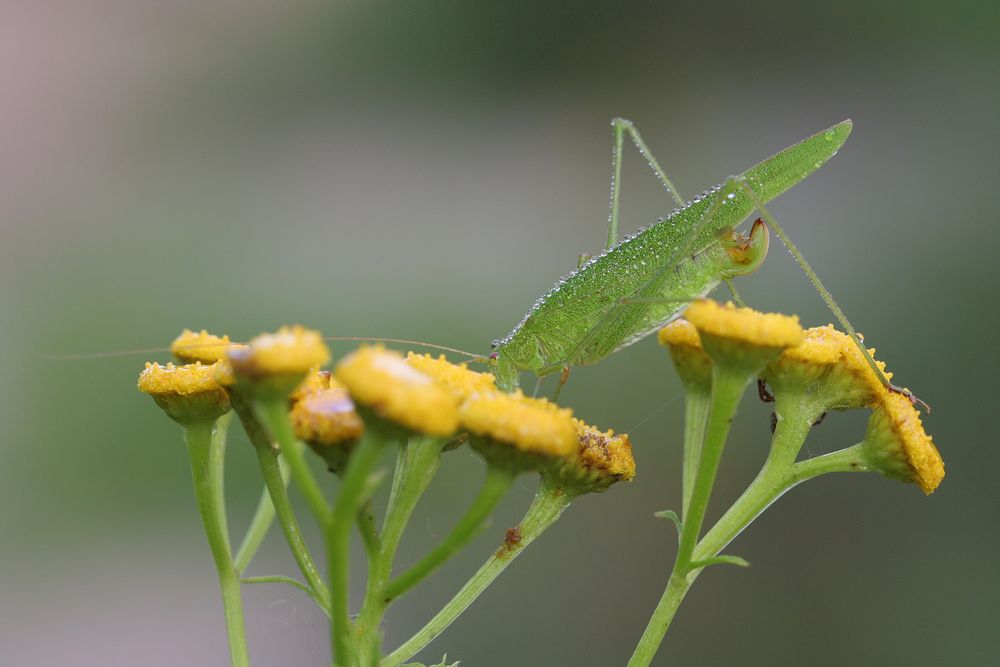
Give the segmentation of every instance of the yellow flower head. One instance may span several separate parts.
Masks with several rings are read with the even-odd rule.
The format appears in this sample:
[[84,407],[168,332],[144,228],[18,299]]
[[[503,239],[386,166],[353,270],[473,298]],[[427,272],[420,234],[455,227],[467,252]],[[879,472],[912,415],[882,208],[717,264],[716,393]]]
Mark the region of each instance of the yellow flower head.
[[495,391],[495,376],[491,373],[482,373],[469,370],[464,363],[459,365],[448,362],[443,354],[435,358],[428,354],[417,354],[409,352],[406,358],[407,363],[426,374],[451,391],[460,403],[475,393],[485,393]]
[[[780,359],[770,365],[764,374],[768,381],[777,391],[781,391],[786,384],[789,389],[800,389],[812,384],[821,392],[827,404],[824,408],[841,410],[873,406],[887,393],[881,378],[874,372],[851,336],[837,330],[831,325],[807,329],[803,344],[785,351]],[[893,374],[885,371],[885,362],[875,362],[888,380]],[[875,349],[870,347],[869,352],[874,357]]]
[[700,337],[695,326],[685,319],[678,318],[664,327],[658,334],[660,344],[668,347],[676,369],[686,389],[707,394],[711,388],[711,360],[702,346]]
[[318,331],[307,329],[298,325],[281,327],[276,333],[260,335],[252,339],[247,347],[229,348],[227,356],[240,390],[260,400],[269,400],[287,397],[302,381],[309,371],[328,362],[330,358],[330,352]]
[[606,490],[613,483],[619,481],[629,481],[634,478],[636,469],[630,440],[627,434],[615,434],[613,430],[603,431],[580,420],[573,418],[573,424],[577,431],[577,456],[558,468],[558,475],[573,487],[584,492],[598,492]]
[[343,389],[343,385],[333,379],[329,371],[313,368],[291,394],[289,400],[293,403],[311,394],[324,389],[337,388]]
[[314,368],[326,364],[330,359],[330,351],[319,332],[297,325],[279,327],[278,332],[261,334],[251,340],[245,350],[230,350],[229,356],[237,373],[243,373],[257,376],[290,375],[302,375]]
[[915,482],[925,494],[930,494],[939,486],[945,474],[943,461],[931,438],[924,430],[919,413],[907,397],[894,392],[887,392],[870,417],[864,447],[866,457],[870,465],[887,477],[905,482]]
[[209,364],[225,359],[228,349],[233,346],[228,335],[220,337],[209,333],[203,329],[198,333],[185,328],[180,335],[171,343],[171,352],[181,363],[193,363],[198,362]]
[[710,300],[701,299],[692,303],[686,310],[683,316],[697,328],[703,346],[712,359],[723,366],[733,366],[744,371],[751,370],[755,372],[778,356],[782,350],[800,344],[803,339],[803,332],[797,317],[773,313],[761,313],[748,308],[737,307],[730,303],[723,305]]
[[[460,408],[460,418],[463,427],[476,437],[473,444],[492,462],[508,458],[523,467],[534,467],[550,459],[566,459],[574,456],[578,447],[577,431],[573,423],[571,410],[562,408],[544,399],[527,398],[519,391],[512,394],[497,392],[488,392],[471,396]],[[517,452],[528,455],[528,459],[516,456]]]
[[351,449],[350,445],[359,439],[363,433],[364,426],[346,389],[334,380],[334,386],[327,388],[318,388],[303,394],[292,405],[289,416],[296,438],[306,443],[326,460],[331,470],[337,472],[341,470]]
[[216,364],[204,365],[197,363],[179,366],[169,363],[164,366],[154,363],[147,363],[138,380],[138,389],[142,392],[151,395],[156,402],[172,419],[184,425],[210,422],[229,411],[230,405],[228,394],[217,378],[218,369]]
[[428,376],[407,363],[400,353],[380,347],[363,346],[340,362],[335,369],[335,377],[345,385],[356,403],[374,412],[377,416],[411,430],[431,435],[446,436],[454,433],[458,425],[457,402],[451,393]]

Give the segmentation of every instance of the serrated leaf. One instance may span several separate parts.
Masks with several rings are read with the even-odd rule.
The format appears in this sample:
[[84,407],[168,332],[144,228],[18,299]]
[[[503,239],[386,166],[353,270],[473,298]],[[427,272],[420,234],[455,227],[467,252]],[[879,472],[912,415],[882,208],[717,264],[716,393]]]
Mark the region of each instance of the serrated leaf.
[[681,519],[674,510],[665,510],[663,511],[655,512],[653,517],[672,520],[677,530],[678,536],[679,539],[683,531],[683,525]]

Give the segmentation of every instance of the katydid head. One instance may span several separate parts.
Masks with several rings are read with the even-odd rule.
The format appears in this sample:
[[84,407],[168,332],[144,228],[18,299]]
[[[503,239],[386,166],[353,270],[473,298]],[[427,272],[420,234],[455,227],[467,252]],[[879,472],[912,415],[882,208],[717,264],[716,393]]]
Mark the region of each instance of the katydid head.
[[749,236],[745,237],[734,230],[724,230],[721,242],[731,262],[724,272],[727,277],[735,277],[749,274],[757,270],[765,260],[769,246],[769,228],[762,218],[758,218],[752,225]]

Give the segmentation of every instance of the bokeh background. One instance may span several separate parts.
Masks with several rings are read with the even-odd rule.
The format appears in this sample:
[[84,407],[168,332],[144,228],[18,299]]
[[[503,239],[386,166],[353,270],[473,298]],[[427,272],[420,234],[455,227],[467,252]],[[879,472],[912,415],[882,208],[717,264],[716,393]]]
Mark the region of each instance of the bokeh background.
[[[946,458],[948,476],[933,497],[874,475],[822,478],[790,492],[729,549],[752,562],[751,570],[715,568],[700,579],[668,634],[657,665],[997,665],[1000,452],[995,436],[998,220],[998,4],[973,0],[794,2],[351,2],[12,0],[0,4],[0,447],[0,665],[222,665],[226,660],[224,625],[211,561],[198,524],[180,432],[134,386],[144,360],[167,358],[163,352],[74,361],[57,355],[163,347],[184,327],[206,327],[242,339],[286,322],[302,322],[334,335],[405,337],[485,352],[583,252],[599,250],[606,230],[611,117],[631,117],[686,197],[847,116],[856,131],[840,155],[772,207],[850,315],[898,376],[935,408],[925,421]],[[577,369],[563,397],[586,420],[632,433],[640,471],[636,482],[581,500],[420,658],[433,662],[444,653],[469,665],[624,665],[662,589],[676,546],[672,527],[651,514],[678,504],[682,396],[664,351],[649,339],[593,367]],[[328,665],[325,622],[304,596],[282,587],[258,586],[245,590],[251,653],[257,665]],[[490,530],[390,614],[386,645],[395,646],[423,623],[491,551],[528,504],[535,481],[525,477],[499,510]],[[475,492],[483,465],[462,449],[450,455],[412,522],[400,558],[410,563],[444,534]],[[831,318],[786,252],[776,245],[763,270],[739,283],[750,303],[825,324]],[[734,499],[762,463],[768,440],[768,408],[747,396],[723,465],[712,512]],[[673,207],[634,152],[625,163],[623,231],[649,223]],[[250,449],[239,435],[230,446],[229,496],[235,527],[245,525],[260,485]],[[832,415],[809,439],[813,455],[855,442],[864,430],[861,415]],[[295,573],[277,530],[250,571]]]

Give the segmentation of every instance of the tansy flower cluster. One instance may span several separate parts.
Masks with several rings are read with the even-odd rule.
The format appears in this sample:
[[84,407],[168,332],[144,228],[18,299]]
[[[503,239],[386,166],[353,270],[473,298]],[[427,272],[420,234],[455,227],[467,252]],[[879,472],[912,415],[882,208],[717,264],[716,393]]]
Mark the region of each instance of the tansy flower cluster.
[[[826,411],[867,408],[873,411],[864,445],[865,463],[888,477],[918,484],[925,493],[933,492],[944,476],[943,462],[930,437],[925,432],[917,410],[908,398],[886,386],[892,377],[883,361],[874,360],[878,375],[852,337],[829,325],[801,330],[795,318],[701,300],[693,303],[684,313],[684,319],[675,320],[660,331],[658,340],[670,350],[675,366],[687,390],[707,394],[712,384],[712,367],[745,366],[770,355],[770,359],[758,373],[761,381],[774,390],[777,423],[799,417],[808,421],[807,428]],[[875,349],[870,347],[867,352],[874,359]]]

